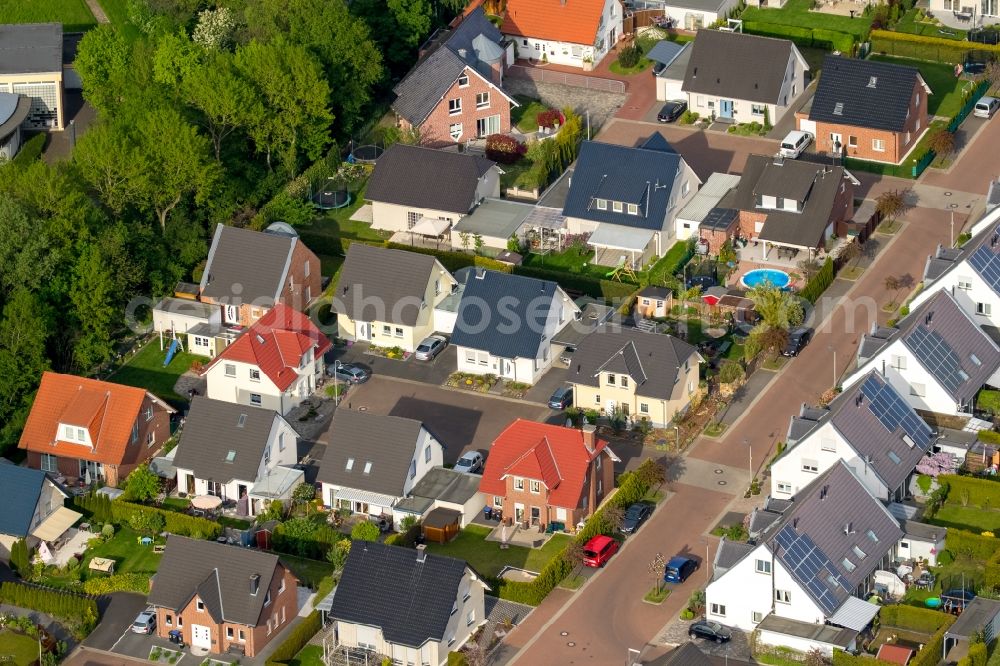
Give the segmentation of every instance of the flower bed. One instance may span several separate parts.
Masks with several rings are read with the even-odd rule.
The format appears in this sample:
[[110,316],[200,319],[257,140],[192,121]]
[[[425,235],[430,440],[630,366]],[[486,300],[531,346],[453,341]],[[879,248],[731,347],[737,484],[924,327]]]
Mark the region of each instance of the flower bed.
[[519,398],[523,398],[531,387],[530,384],[506,380],[504,380],[502,395],[506,397]]
[[382,347],[375,345],[371,345],[365,353],[369,355],[381,357],[396,360],[407,360],[412,353],[404,351],[400,346],[386,347]]
[[457,388],[483,393],[487,393],[496,383],[499,379],[494,375],[479,375],[470,373],[456,372],[451,375],[446,382],[446,386]]

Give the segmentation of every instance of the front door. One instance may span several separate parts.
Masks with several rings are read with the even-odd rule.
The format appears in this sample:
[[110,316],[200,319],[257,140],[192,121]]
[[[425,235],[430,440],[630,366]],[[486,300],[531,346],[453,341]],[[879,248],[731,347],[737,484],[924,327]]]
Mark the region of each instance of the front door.
[[515,364],[511,360],[505,359],[501,359],[502,369],[502,376],[509,379],[515,379]]
[[732,100],[720,100],[720,117],[727,119],[733,119],[733,114],[734,104]]
[[531,525],[537,526],[540,522],[540,507],[531,507],[530,511],[530,515]]
[[843,147],[842,139],[842,135],[838,133],[830,133],[830,151],[836,154],[840,154]]
[[206,649],[211,649],[211,632],[209,627],[200,625],[192,625],[192,644],[194,647],[198,647]]
[[372,324],[365,322],[357,322],[357,337],[359,340],[370,341],[371,339],[371,334]]
[[196,495],[195,484],[195,476],[192,474],[186,474],[186,492],[190,495]]
[[519,524],[523,521],[524,511],[524,505],[516,502],[515,507],[515,516],[514,514],[515,523]]

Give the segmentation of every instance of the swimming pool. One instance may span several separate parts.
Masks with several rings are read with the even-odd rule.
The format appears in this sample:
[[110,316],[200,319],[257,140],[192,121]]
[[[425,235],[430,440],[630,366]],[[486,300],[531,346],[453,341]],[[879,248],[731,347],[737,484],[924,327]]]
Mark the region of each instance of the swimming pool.
[[768,282],[771,286],[781,289],[787,289],[791,280],[789,274],[783,271],[775,269],[755,269],[748,272],[742,276],[741,281],[744,287],[753,288]]

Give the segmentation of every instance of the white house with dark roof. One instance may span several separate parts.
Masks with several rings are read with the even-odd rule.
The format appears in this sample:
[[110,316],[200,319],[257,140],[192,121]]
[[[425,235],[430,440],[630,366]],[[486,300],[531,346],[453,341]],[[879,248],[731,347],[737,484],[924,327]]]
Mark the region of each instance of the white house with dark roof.
[[[432,237],[448,237],[452,225],[467,215],[486,197],[498,198],[500,194],[499,170],[493,162],[480,155],[445,151],[403,144],[393,144],[378,160],[366,187],[365,198],[372,203],[372,228],[392,232],[408,232],[416,235]],[[411,240],[408,235],[400,240]]]
[[459,287],[455,278],[431,255],[373,246],[361,243],[354,243],[349,247],[333,297],[331,308],[337,314],[338,336],[344,339],[369,343],[383,347],[399,347],[406,351],[413,351],[423,338],[436,331],[444,331],[452,322],[438,322],[438,307]]
[[256,517],[272,500],[289,500],[295,486],[303,481],[303,471],[292,468],[298,461],[297,445],[298,437],[293,427],[278,412],[196,396],[191,404],[173,462],[177,475],[178,491],[191,495],[211,495],[235,504],[237,515]]
[[590,141],[583,142],[572,174],[562,213],[565,218],[567,231],[571,234],[588,234],[588,244],[596,250],[595,264],[612,266],[627,264],[637,271],[669,250],[675,237],[674,220],[680,210],[695,196],[701,181],[686,162],[659,133],[654,133],[637,148]]
[[534,384],[549,368],[553,361],[553,336],[580,315],[580,309],[556,282],[482,269],[474,268],[462,272],[464,287],[451,340],[456,349],[458,371],[483,375],[493,375],[516,382]]
[[719,30],[701,30],[693,42],[682,89],[687,96],[689,109],[703,117],[739,123],[757,122],[763,124],[768,120],[774,125],[793,105],[806,88],[806,72],[810,67],[792,41]]
[[909,482],[919,461],[931,450],[937,438],[932,430],[906,401],[903,395],[875,370],[871,370],[858,382],[843,392],[827,407],[811,408],[804,405],[797,416],[792,417],[787,435],[788,448],[771,464],[772,495],[777,498],[791,499],[824,472],[841,461],[848,465],[869,493],[885,502],[903,500],[908,494]]
[[65,125],[65,111],[63,97],[63,26],[59,23],[0,24],[0,92],[23,95],[31,100],[27,115],[21,118],[19,124],[26,130],[63,130]]
[[[751,537],[750,547],[740,544],[736,552],[717,555],[727,562],[706,589],[706,618],[747,632],[764,627],[769,635],[764,640],[804,651],[817,646],[829,656],[833,646],[851,649],[858,634],[876,617],[879,607],[864,600],[874,588],[873,573],[891,563],[902,529],[881,502],[872,497],[845,462],[839,460],[794,497],[759,534]],[[829,624],[851,633],[809,638]]]
[[361,649],[389,659],[394,663],[446,666],[449,653],[458,651],[486,621],[484,592],[489,589],[480,575],[462,560],[427,553],[422,544],[416,550],[372,542],[354,541],[346,561],[328,615],[334,621],[335,653]]
[[894,328],[873,327],[860,341],[857,358],[858,370],[843,381],[845,390],[860,381],[872,370],[881,373],[913,408],[949,415],[971,414],[978,391],[985,385],[1000,386],[1000,346],[958,304],[949,291],[937,291],[930,299],[915,309]]
[[327,445],[316,479],[322,486],[321,497],[324,505],[337,509],[348,509],[354,513],[393,521],[393,507],[406,497],[431,469],[443,465],[443,446],[419,421],[400,417],[377,415],[341,407],[337,412],[324,438]]

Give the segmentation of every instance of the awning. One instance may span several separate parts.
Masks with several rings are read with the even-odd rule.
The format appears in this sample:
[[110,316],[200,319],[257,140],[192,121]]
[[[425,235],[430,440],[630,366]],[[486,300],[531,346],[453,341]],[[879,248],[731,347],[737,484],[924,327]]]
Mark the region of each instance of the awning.
[[562,214],[561,209],[544,206],[537,206],[523,219],[523,224],[533,227],[552,229],[565,229],[567,225],[566,217]]
[[415,223],[413,227],[408,230],[412,233],[428,236],[440,236],[450,227],[451,223],[449,220],[427,217],[423,217]]
[[65,507],[59,507],[42,522],[31,534],[42,541],[50,542],[57,539],[83,515]]
[[588,243],[593,246],[639,252],[644,251],[653,238],[655,232],[651,230],[626,228],[618,225],[600,224],[590,237]]
[[384,507],[391,507],[395,498],[381,494],[357,489],[345,488],[340,488],[335,491],[335,500],[344,500],[364,503]]
[[860,632],[867,627],[879,612],[879,606],[869,602],[852,596],[847,599],[828,621],[834,624]]

